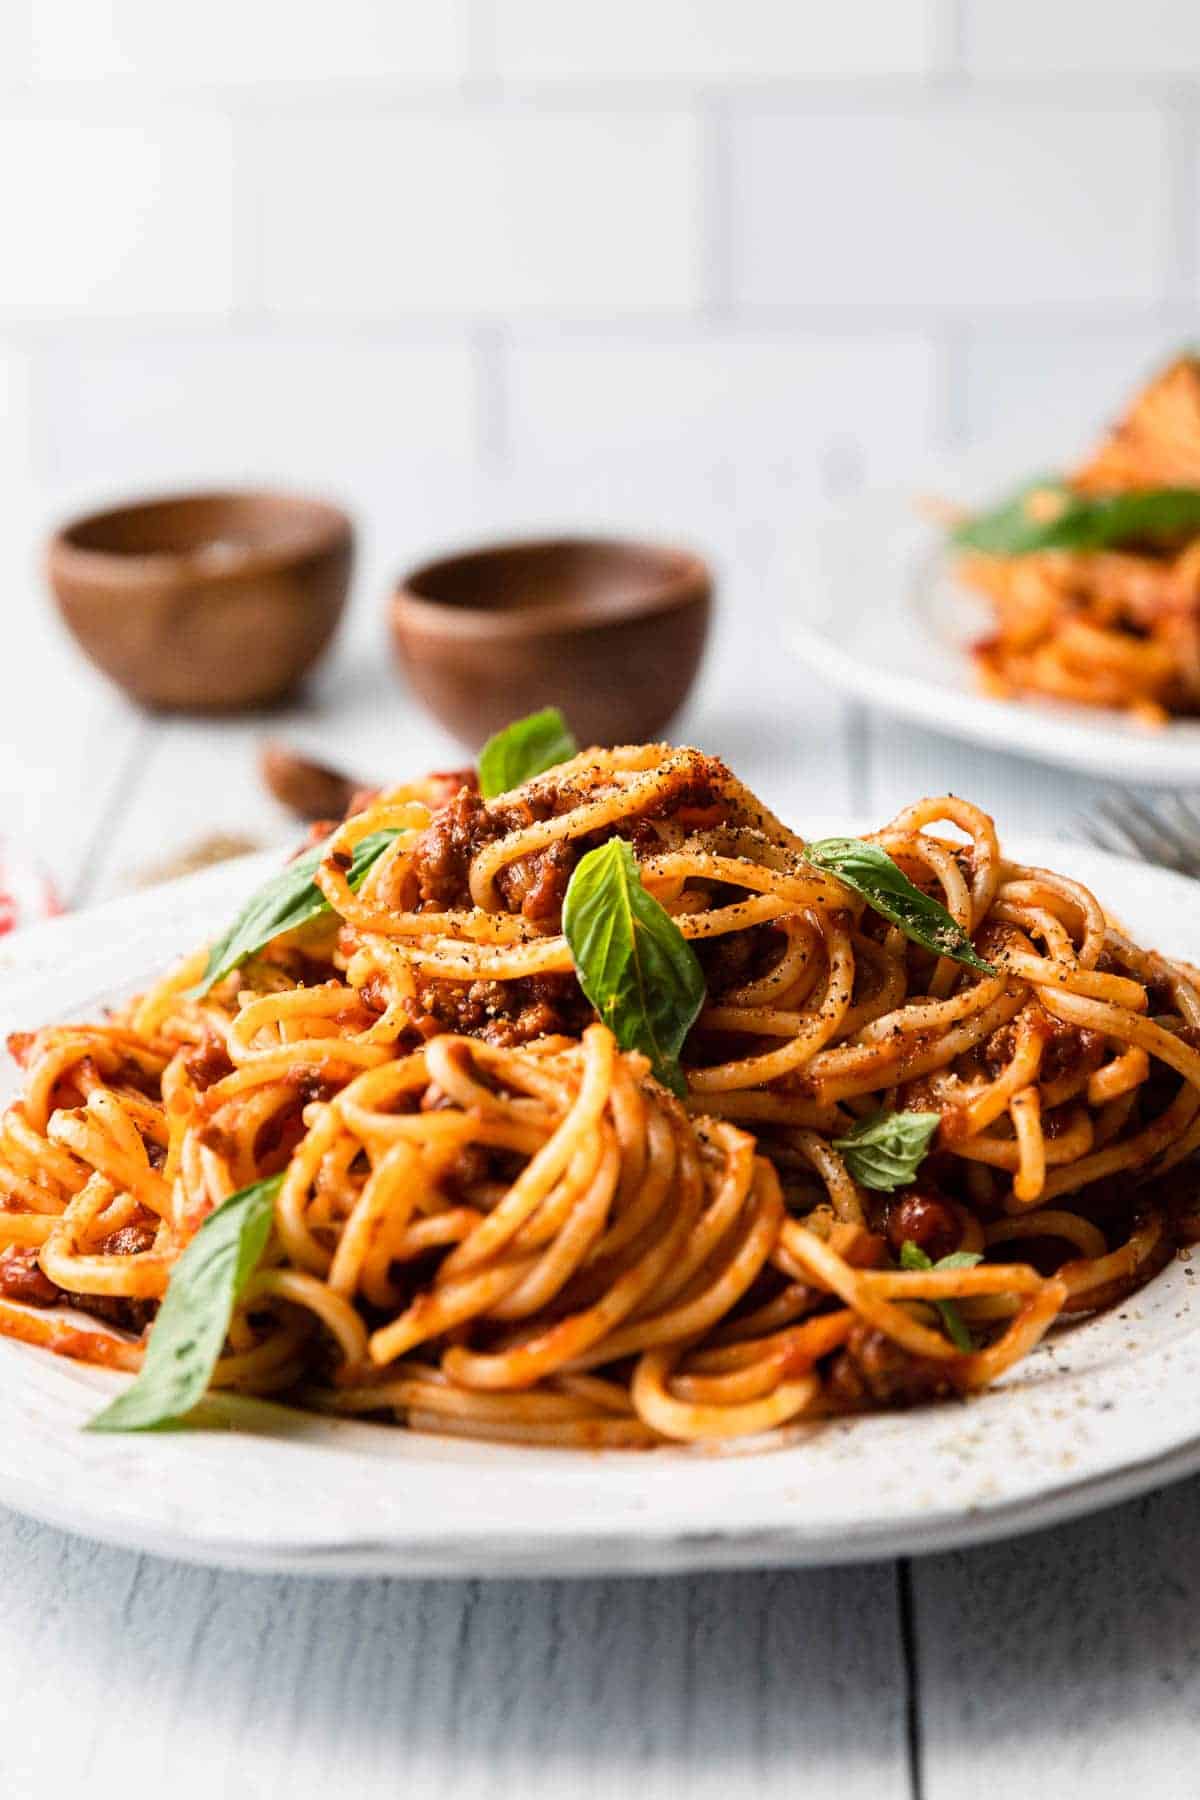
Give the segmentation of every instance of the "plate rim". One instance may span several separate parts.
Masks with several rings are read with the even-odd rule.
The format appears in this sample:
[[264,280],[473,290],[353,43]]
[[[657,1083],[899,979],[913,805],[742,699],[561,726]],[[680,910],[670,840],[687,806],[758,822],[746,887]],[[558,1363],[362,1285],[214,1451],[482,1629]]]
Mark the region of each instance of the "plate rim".
[[[1066,1468],[1045,1466],[1029,1492],[995,1502],[932,1511],[898,1506],[836,1535],[779,1517],[772,1524],[750,1517],[700,1525],[703,1510],[666,1506],[662,1518],[599,1525],[582,1508],[571,1527],[550,1537],[526,1526],[514,1532],[416,1530],[273,1539],[263,1524],[240,1539],[235,1533],[211,1533],[153,1512],[132,1513],[90,1504],[87,1483],[58,1487],[33,1471],[0,1463],[0,1501],[55,1527],[123,1548],[145,1550],[162,1557],[257,1572],[344,1576],[496,1576],[497,1577],[655,1573],[733,1567],[827,1565],[960,1548],[1077,1517],[1200,1470],[1200,1406],[1177,1432],[1169,1425],[1159,1430],[1156,1447],[1128,1456],[1117,1446],[1105,1467],[1074,1477]],[[13,1002],[30,1003],[40,987],[39,962],[59,964],[59,984],[72,985],[73,940],[92,940],[118,922],[128,941],[140,920],[180,934],[186,945],[189,926],[175,924],[179,914],[205,912],[215,925],[218,905],[227,903],[264,869],[279,866],[276,851],[240,859],[134,896],[49,922],[11,938],[0,953],[0,1014],[10,1019]],[[1071,846],[1086,879],[1103,890],[1106,871],[1127,883],[1151,877],[1154,893],[1149,907],[1168,930],[1173,904],[1195,908],[1196,884],[1171,871],[1155,869],[1085,846]],[[240,1456],[248,1440],[206,1432],[163,1434],[157,1441],[139,1440],[137,1461],[169,1471],[180,1447],[237,1443]],[[611,1467],[618,1453],[544,1453],[528,1465],[532,1486],[550,1484],[568,1497],[580,1490],[580,1481],[547,1470],[544,1454],[563,1458],[560,1470]],[[0,1361],[80,1376],[79,1367],[12,1340],[0,1340]],[[715,1467],[788,1459],[788,1477],[804,1485],[803,1443],[765,1451],[761,1456],[713,1458]],[[1025,860],[1062,860],[1063,845],[1017,833],[1009,849]],[[1145,1349],[1142,1368],[1150,1358],[1169,1359],[1190,1343],[1200,1370],[1200,1323],[1173,1346]],[[428,1468],[454,1470],[454,1457],[439,1465],[432,1440],[391,1461],[402,1469],[421,1465],[421,1450],[429,1449]],[[16,1431],[22,1407],[14,1405],[12,1389],[20,1385],[0,1380],[0,1421]],[[135,945],[124,952],[131,969],[113,987],[143,978],[151,947]],[[321,1458],[328,1470],[338,1461],[336,1446],[323,1442],[287,1446]],[[988,1434],[987,1399],[969,1402],[962,1416]],[[23,1395],[26,1418],[45,1401],[42,1388]],[[83,1386],[95,1392],[113,1381],[90,1371]],[[53,1413],[44,1426],[49,1437],[63,1431],[62,1419]],[[950,1420],[958,1408],[923,1408],[924,1414]],[[511,1477],[511,1458],[495,1458],[494,1467]],[[128,1440],[106,1440],[118,1459]],[[627,1470],[643,1463],[628,1453],[619,1460]],[[395,1443],[393,1427],[369,1426]],[[803,821],[810,830],[825,830],[816,816]],[[106,1441],[88,1439],[90,1456]],[[766,1508],[780,1504],[767,1487]],[[72,1457],[71,1445],[64,1437],[61,1454]],[[86,1466],[76,1451],[72,1467]]]

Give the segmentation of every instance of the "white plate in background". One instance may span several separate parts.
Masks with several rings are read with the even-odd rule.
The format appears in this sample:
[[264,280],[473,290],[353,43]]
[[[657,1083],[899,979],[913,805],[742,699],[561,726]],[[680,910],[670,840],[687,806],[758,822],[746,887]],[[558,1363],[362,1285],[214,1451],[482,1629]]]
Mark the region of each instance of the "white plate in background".
[[913,496],[875,495],[848,504],[823,523],[782,571],[778,596],[786,634],[802,662],[842,692],[902,719],[993,748],[1064,765],[1094,776],[1134,784],[1200,787],[1200,720],[1173,720],[1156,730],[1116,713],[1043,700],[1015,701],[995,699],[979,691],[967,648],[987,630],[990,614],[982,601],[954,579],[941,532],[916,517]]
[[[52,1524],[109,1542],[217,1566],[352,1575],[562,1575],[841,1562],[962,1545],[1061,1520],[1200,1468],[1200,1302],[1193,1295],[1194,1263],[1176,1260],[1144,1291],[1108,1314],[1061,1332],[993,1391],[967,1402],[795,1427],[777,1448],[729,1451],[577,1452],[464,1442],[225,1398],[205,1403],[211,1428],[111,1436],[83,1433],[81,1425],[121,1384],[121,1378],[0,1338],[0,1501]],[[0,948],[0,1028],[29,1028],[52,1018],[93,1016],[97,1007],[137,990],[182,951],[220,927],[278,856],[243,860],[4,940]],[[1084,849],[1033,841],[1011,847],[1031,862],[1061,864],[1093,887],[1142,941],[1200,962],[1198,888],[1183,878]],[[4,1095],[17,1085],[10,1065]]]

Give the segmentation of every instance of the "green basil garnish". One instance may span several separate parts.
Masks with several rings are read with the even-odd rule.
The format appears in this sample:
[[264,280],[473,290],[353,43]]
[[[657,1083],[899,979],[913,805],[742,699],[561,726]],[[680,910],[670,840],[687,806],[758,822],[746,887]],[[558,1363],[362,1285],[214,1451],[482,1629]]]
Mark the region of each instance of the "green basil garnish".
[[677,1061],[683,1044],[705,998],[705,980],[697,957],[672,918],[643,887],[632,851],[624,839],[614,838],[585,854],[572,873],[563,908],[563,929],[583,992],[624,1050],[638,1050],[649,1056],[656,1078],[680,1097],[687,1089]]
[[[961,1251],[955,1252],[933,1263],[927,1254],[911,1240],[906,1240],[901,1247],[900,1262],[903,1269],[923,1271],[973,1267],[983,1260],[981,1254]],[[957,1306],[953,1301],[944,1300],[933,1302],[942,1318],[946,1333],[956,1348],[965,1353],[972,1352],[974,1345],[970,1332]]]
[[252,1184],[231,1196],[207,1217],[176,1263],[150,1336],[142,1366],[132,1385],[88,1423],[88,1430],[109,1432],[147,1429],[178,1419],[192,1409],[205,1394],[226,1339],[235,1301],[261,1258],[271,1230],[275,1199],[283,1178],[281,1174]]
[[[997,508],[968,517],[952,530],[953,541],[961,547],[999,556],[1017,556],[1048,549],[1095,550],[1125,547],[1171,549],[1200,533],[1200,490],[1188,488],[1160,488],[1103,496],[1076,493],[1054,478],[1030,484]],[[1054,504],[1044,503],[1047,495]]]
[[841,1153],[853,1178],[863,1186],[876,1191],[891,1192],[913,1181],[940,1122],[940,1114],[935,1112],[893,1111],[880,1110],[859,1122],[846,1136],[832,1140],[832,1147]]
[[853,838],[834,838],[807,844],[803,853],[807,861],[831,875],[866,900],[873,909],[900,928],[910,940],[940,956],[945,956],[987,974],[996,974],[994,967],[979,957],[967,936],[945,907],[912,884],[888,854],[881,847]]
[[[207,965],[200,982],[187,993],[193,998],[203,997],[213,985],[283,933],[289,932],[332,910],[313,877],[328,851],[322,843],[294,860],[258,890],[210,951]],[[401,833],[398,828],[387,828],[366,835],[355,848],[347,878],[350,886],[356,890],[379,857]]]
[[509,791],[550,768],[568,760],[578,754],[578,745],[559,708],[551,706],[515,722],[489,738],[481,751],[478,764],[480,792],[488,800]]

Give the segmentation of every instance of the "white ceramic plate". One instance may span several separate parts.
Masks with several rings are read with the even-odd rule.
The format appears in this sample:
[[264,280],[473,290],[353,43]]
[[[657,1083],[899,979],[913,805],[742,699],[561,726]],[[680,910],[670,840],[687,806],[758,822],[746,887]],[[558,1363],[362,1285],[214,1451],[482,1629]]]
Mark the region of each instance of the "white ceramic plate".
[[[1062,1519],[1200,1468],[1200,1303],[1192,1296],[1196,1259],[1175,1262],[1142,1293],[1112,1313],[1059,1334],[995,1391],[966,1403],[795,1428],[781,1447],[731,1452],[582,1453],[463,1443],[371,1424],[315,1418],[245,1399],[206,1402],[208,1428],[119,1437],[85,1434],[79,1427],[122,1380],[0,1339],[0,1501],[56,1525],[111,1542],[216,1565],[313,1573],[498,1575],[593,1573],[845,1561],[963,1544]],[[252,858],[5,940],[0,948],[0,1025],[5,1031],[67,1016],[84,1017],[137,989],[181,951],[220,926],[274,859]],[[1085,850],[1032,843],[1011,846],[1030,861],[1062,863],[1093,887],[1143,941],[1200,961],[1198,889],[1185,879]]]
[[898,717],[994,748],[1054,762],[1101,777],[1137,784],[1200,785],[1200,720],[1175,720],[1160,728],[1147,728],[1116,713],[1042,701],[1002,701],[983,695],[976,686],[967,646],[987,629],[989,615],[981,601],[953,579],[941,534],[917,518],[911,496],[871,496],[825,522],[785,572],[781,585],[788,637],[803,661],[838,689]]

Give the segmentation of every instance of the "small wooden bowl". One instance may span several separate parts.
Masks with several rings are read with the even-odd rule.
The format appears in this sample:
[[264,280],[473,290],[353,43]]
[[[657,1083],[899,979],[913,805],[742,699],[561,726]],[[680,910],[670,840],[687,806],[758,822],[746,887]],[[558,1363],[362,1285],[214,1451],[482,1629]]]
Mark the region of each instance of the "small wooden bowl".
[[425,564],[399,582],[390,604],[396,652],[416,693],[448,729],[472,750],[509,722],[553,703],[561,707],[581,745],[654,741],[684,702],[699,667],[711,613],[712,579],[707,565],[692,552],[644,543],[602,539],[564,538],[508,544],[471,551]]
[[230,491],[161,498],[92,514],[65,525],[47,546],[47,572],[62,618],[90,659],[133,698],[152,708],[225,711],[269,704],[292,691],[325,650],[345,606],[353,558],[353,530],[348,516],[330,504],[284,494]]

